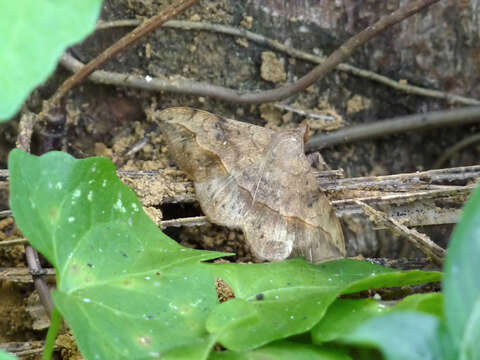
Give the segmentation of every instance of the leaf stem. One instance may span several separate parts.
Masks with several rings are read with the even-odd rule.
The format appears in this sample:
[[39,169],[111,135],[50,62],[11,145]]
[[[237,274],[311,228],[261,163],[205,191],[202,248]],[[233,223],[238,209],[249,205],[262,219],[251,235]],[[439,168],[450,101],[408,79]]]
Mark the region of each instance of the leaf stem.
[[50,326],[48,331],[44,349],[42,356],[42,360],[51,360],[53,352],[56,338],[60,327],[62,323],[62,317],[56,306],[54,306],[52,312]]

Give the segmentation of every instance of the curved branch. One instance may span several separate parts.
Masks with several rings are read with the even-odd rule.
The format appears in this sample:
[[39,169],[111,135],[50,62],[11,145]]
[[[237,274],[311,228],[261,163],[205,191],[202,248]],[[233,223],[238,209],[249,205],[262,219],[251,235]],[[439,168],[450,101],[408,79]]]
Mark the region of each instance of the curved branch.
[[466,147],[470,146],[476,143],[480,142],[480,133],[476,133],[472,135],[467,137],[466,137],[446,150],[437,160],[431,168],[437,169],[441,168],[449,158]]
[[[173,81],[175,82],[157,79],[150,79],[152,84],[155,80],[157,85],[162,86],[168,91],[183,93],[187,94],[209,96],[226,101],[243,104],[255,104],[272,102],[284,99],[297,93],[308,87],[325,76],[339,64],[345,60],[359,47],[388,28],[427,7],[439,1],[440,0],[417,0],[409,4],[382,18],[374,24],[369,26],[365,29],[352,37],[335,51],[321,64],[294,83],[283,86],[276,89],[257,92],[253,92],[241,93],[234,90],[208,84],[204,84],[185,80]],[[101,72],[105,75],[109,75],[110,79],[118,82],[121,80],[136,87],[146,89],[151,87],[146,85],[143,81],[139,81],[132,76],[127,76],[120,74]],[[62,63],[65,63],[68,55],[62,55]]]
[[417,0],[405,6],[382,18],[374,24],[369,26],[365,29],[351,38],[331,54],[327,58],[323,63],[314,68],[314,69],[294,83],[286,85],[276,89],[258,92],[239,94],[229,94],[230,101],[245,104],[255,104],[272,102],[282,100],[305,89],[325,76],[339,64],[345,60],[359,47],[388,28],[423,9],[439,1],[440,0]]
[[[184,30],[188,30],[205,31],[219,33],[237,37],[241,37],[261,45],[265,45],[284,53],[292,57],[318,64],[324,63],[325,57],[315,55],[287,46],[277,41],[241,28],[237,28],[226,25],[203,22],[196,22],[180,20],[170,20],[163,24],[162,27]],[[341,63],[334,69],[377,82],[397,90],[416,95],[446,100],[451,103],[458,103],[466,105],[480,105],[479,100],[445,92],[421,87],[403,83],[369,70],[362,69],[346,63]],[[99,22],[96,29],[101,30],[116,27],[128,27],[140,25],[140,20],[131,19],[133,20],[117,20],[109,22]],[[165,89],[157,89],[159,91]]]
[[45,103],[45,108],[39,116],[40,119],[45,113],[49,111],[49,108],[65,95],[69,90],[85,78],[101,65],[133,43],[139,40],[182,11],[199,0],[181,0],[181,1],[167,7],[158,14],[147,20],[136,28],[113,44],[71,76],[60,86],[52,97]]
[[372,123],[354,126],[325,134],[316,135],[311,137],[305,145],[306,152],[310,152],[319,150],[323,148],[339,144],[352,142],[380,137],[407,131],[433,128],[437,127],[461,125],[476,122],[480,122],[480,107],[472,107],[462,108],[445,111],[438,111],[401,117],[379,121]]

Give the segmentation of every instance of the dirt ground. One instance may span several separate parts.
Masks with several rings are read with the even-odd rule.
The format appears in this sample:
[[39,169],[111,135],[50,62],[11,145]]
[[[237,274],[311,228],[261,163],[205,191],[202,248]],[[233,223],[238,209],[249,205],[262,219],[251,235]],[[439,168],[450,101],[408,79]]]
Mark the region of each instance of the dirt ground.
[[[200,108],[222,116],[272,128],[292,128],[308,123],[311,135],[343,127],[408,114],[451,107],[445,101],[405,94],[369,80],[338,72],[333,72],[325,78],[287,102],[291,106],[310,110],[333,117],[335,121],[327,124],[269,105],[237,105],[209,98],[168,93],[157,93],[96,84],[86,81],[71,91],[65,99],[65,121],[39,125],[35,132],[32,153],[39,154],[52,150],[65,150],[76,157],[103,156],[111,158],[119,170],[161,171],[161,177],[153,180],[122,178],[127,185],[132,186],[141,199],[148,214],[158,223],[163,220],[202,215],[189,181],[169,158],[164,138],[147,115],[148,110],[179,106]],[[105,70],[174,79],[175,75],[237,89],[270,89],[299,77],[311,69],[313,65],[243,39],[209,32],[162,29],[122,53],[104,66]],[[312,17],[315,11],[302,10],[302,6],[312,5],[306,0],[291,8],[279,5],[280,1],[260,1],[210,0],[188,9],[179,19],[226,24],[256,32],[310,52],[328,53],[372,20],[373,5],[344,1],[344,6],[326,23]],[[478,125],[410,133],[324,149],[321,154],[332,169],[343,169],[346,177],[403,173],[429,169],[445,150],[466,136],[478,131]],[[388,55],[390,31],[355,54],[350,63],[396,78],[426,86],[431,86],[478,98],[477,89],[465,79],[449,80],[443,75],[455,76],[446,68],[439,68],[435,71],[427,66],[445,51],[439,44],[437,54],[429,50],[416,60],[409,50],[394,48]],[[11,281],[0,278],[0,343],[10,343],[13,348],[21,343],[36,344],[45,338],[48,322],[39,305],[33,283],[26,280]],[[228,229],[212,224],[199,226],[166,228],[165,232],[184,246],[201,249],[216,250],[237,253],[233,261],[244,262],[254,261],[240,231]],[[151,17],[166,1],[121,0],[106,0],[101,17],[105,21]],[[132,28],[117,27],[96,32],[82,43],[71,48],[69,53],[84,62],[89,60]],[[398,258],[413,254],[403,242],[386,230],[376,231],[373,244],[363,256]],[[53,76],[27,99],[31,111],[39,111],[42,100],[49,98],[70,72],[59,67]],[[6,169],[8,152],[15,146],[18,117],[0,127],[0,168]],[[0,247],[0,275],[3,268],[25,268],[23,245],[12,247]],[[447,167],[473,165],[477,163],[480,147],[474,145],[450,158]],[[72,337],[64,333],[57,342],[60,359],[79,359]],[[9,217],[0,219],[0,241],[22,237]],[[437,242],[445,244],[452,227],[443,225],[423,229]],[[8,208],[8,188],[0,181],[0,210]],[[167,200],[182,193],[186,200],[177,204]],[[469,68],[471,62],[458,60],[456,67]],[[450,22],[454,23],[463,13],[448,1],[458,12]],[[428,71],[412,65],[416,61],[428,67]],[[137,152],[131,151],[140,141],[144,144]],[[24,358],[35,359],[41,356],[34,352]],[[406,29],[400,25],[394,34]],[[389,8],[378,5],[384,13]],[[428,50],[434,45],[423,44]]]

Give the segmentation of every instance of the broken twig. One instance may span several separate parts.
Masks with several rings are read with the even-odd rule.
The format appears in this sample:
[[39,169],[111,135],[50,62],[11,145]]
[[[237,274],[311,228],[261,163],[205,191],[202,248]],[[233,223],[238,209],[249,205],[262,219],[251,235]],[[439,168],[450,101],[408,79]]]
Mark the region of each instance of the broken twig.
[[442,264],[446,253],[446,251],[431,240],[427,235],[420,233],[414,229],[411,229],[392,218],[361,201],[355,200],[356,203],[361,206],[364,212],[376,223],[380,224],[405,237],[416,247],[428,256],[438,264]]

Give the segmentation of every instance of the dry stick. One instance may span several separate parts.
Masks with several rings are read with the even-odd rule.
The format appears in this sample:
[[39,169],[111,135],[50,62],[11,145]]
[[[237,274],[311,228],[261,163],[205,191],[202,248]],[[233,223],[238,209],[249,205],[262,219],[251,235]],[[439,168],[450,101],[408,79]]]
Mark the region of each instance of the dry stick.
[[205,224],[207,222],[207,218],[204,216],[195,216],[197,217],[192,217],[175,219],[162,221],[158,225],[163,229],[169,227],[193,226],[197,226]]
[[17,139],[16,142],[16,147],[21,149],[27,152],[30,152],[31,139],[33,132],[35,121],[35,115],[29,111],[24,107],[22,110],[22,114],[20,119]]
[[25,356],[37,353],[43,351],[44,341],[30,341],[26,342],[14,342],[0,343],[0,349],[1,349],[7,352],[12,353],[18,357]]
[[[276,89],[257,92],[242,93],[238,91],[218,86],[190,81],[180,80],[169,81],[149,78],[146,85],[144,79],[134,76],[115,73],[96,72],[91,75],[92,79],[112,84],[121,80],[132,86],[144,89],[153,89],[151,85],[160,86],[165,90],[179,93],[212,97],[226,101],[243,104],[255,104],[272,102],[284,99],[301,91],[322,78],[351,55],[353,51],[386,29],[440,0],[417,0],[382,18],[374,24],[352,37],[335,51],[321,64],[294,83],[285,85]],[[73,65],[79,68],[81,63],[64,54],[61,59],[62,64],[68,67]],[[99,79],[100,74],[103,79]]]
[[147,20],[128,34],[123,37],[108,48],[70,77],[60,86],[52,97],[47,101],[41,114],[39,114],[39,119],[43,117],[48,111],[50,107],[56,103],[73,87],[85,78],[96,69],[118,53],[145,36],[157,28],[165,22],[198,1],[199,0],[182,0],[168,7],[155,16]]
[[45,279],[43,270],[40,263],[37,251],[31,246],[27,245],[25,249],[27,263],[34,282],[35,287],[39,294],[40,300],[45,309],[45,310],[49,317],[51,316],[53,307],[53,301],[47,284]]
[[[48,315],[50,316],[53,307],[53,303],[47,283],[43,275],[38,253],[34,248],[27,243],[25,245],[26,261],[34,282],[35,287],[39,294],[40,299]],[[29,152],[30,148],[31,136],[33,132],[34,123],[35,119],[34,115],[24,108],[20,121],[19,132],[17,139],[17,147],[25,151]]]
[[480,177],[480,165],[469,166],[429,170],[420,172],[396,174],[392,175],[349,178],[340,179],[335,181],[330,184],[324,184],[325,190],[330,190],[365,189],[371,188],[381,190],[389,188],[392,189],[400,189],[406,185],[433,184],[447,182],[460,182],[465,183],[476,179]]
[[[9,268],[0,268],[0,279],[5,281],[21,283],[29,283],[33,282],[31,272],[28,268],[24,267],[20,268],[16,267]],[[49,282],[53,282],[52,280],[56,273],[54,268],[47,268],[42,270],[43,275],[48,278]]]
[[290,112],[296,113],[302,116],[307,117],[314,119],[323,121],[327,124],[330,123],[334,123],[338,121],[334,116],[316,113],[311,111],[290,106],[285,104],[279,103],[275,103],[273,107]]
[[7,247],[19,245],[23,245],[28,244],[28,240],[25,238],[20,238],[18,239],[8,240],[0,241],[0,248],[5,247]]
[[420,233],[414,229],[410,229],[396,220],[377,210],[361,201],[356,200],[355,202],[362,207],[366,215],[373,217],[373,220],[391,229],[391,230],[404,236],[415,246],[438,264],[442,264],[446,253],[446,251],[431,240],[430,240],[428,236]]
[[[172,28],[184,30],[209,31],[239,37],[243,37],[258,44],[265,45],[284,53],[292,57],[318,64],[325,62],[325,57],[311,54],[285,45],[277,41],[244,29],[237,28],[225,25],[215,24],[204,22],[196,22],[176,20],[171,20],[164,23],[162,27]],[[457,103],[467,105],[480,105],[480,101],[475,99],[444,92],[406,84],[368,70],[361,69],[349,64],[341,63],[334,69],[349,73],[356,76],[368,79],[407,93],[422,96],[446,100],[451,103]],[[97,25],[97,30],[115,27],[136,26],[140,23],[140,20],[118,20],[110,22],[99,22]]]
[[477,122],[480,122],[480,107],[474,107],[462,108],[445,111],[438,111],[395,118],[357,126],[346,128],[326,134],[315,135],[310,138],[306,144],[305,148],[306,152],[317,151],[325,147],[379,137],[407,131],[432,128],[446,126],[453,126]]
[[337,215],[341,215],[342,206],[360,201],[364,202],[366,201],[378,204],[387,203],[399,204],[404,203],[410,203],[416,200],[421,200],[432,199],[440,197],[451,197],[464,195],[467,197],[477,185],[467,185],[465,186],[461,186],[457,188],[445,189],[437,189],[425,190],[406,192],[406,191],[397,193],[382,195],[360,197],[335,200],[330,201],[337,211]]
[[456,153],[466,147],[476,143],[480,141],[480,133],[476,133],[476,134],[470,136],[463,139],[451,147],[446,150],[437,160],[434,164],[433,168],[437,169],[442,167],[447,160]]

